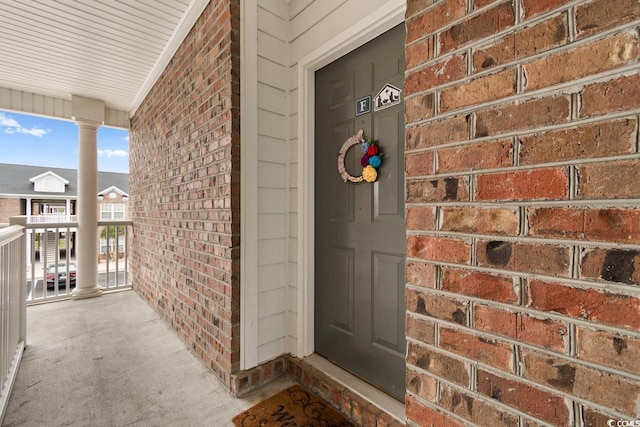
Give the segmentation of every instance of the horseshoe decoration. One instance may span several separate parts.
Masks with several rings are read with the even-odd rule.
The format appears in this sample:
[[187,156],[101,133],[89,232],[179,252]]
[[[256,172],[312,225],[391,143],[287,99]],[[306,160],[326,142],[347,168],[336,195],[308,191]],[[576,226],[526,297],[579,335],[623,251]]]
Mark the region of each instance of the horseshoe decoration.
[[338,170],[344,182],[350,181],[356,183],[363,181],[363,176],[353,176],[348,173],[345,166],[345,158],[347,151],[353,146],[365,142],[363,138],[363,130],[359,130],[358,134],[354,135],[347,139],[340,149],[338,157]]
[[[358,183],[363,181],[372,182],[376,181],[377,177],[377,170],[381,164],[381,158],[383,154],[379,152],[379,147],[370,138],[364,139],[364,132],[361,128],[357,134],[352,136],[345,141],[339,151],[338,160],[338,170],[342,179],[346,182]],[[346,170],[345,161],[346,154],[351,147],[362,143],[362,149],[364,154],[360,161],[363,168],[361,176],[353,176]]]

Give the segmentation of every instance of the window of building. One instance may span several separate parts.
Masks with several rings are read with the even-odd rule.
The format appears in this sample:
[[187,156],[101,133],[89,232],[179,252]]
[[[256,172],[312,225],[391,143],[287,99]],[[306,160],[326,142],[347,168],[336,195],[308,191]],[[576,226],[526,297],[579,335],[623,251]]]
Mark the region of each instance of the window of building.
[[[116,252],[115,243],[115,238],[108,239],[110,240],[108,243],[106,238],[100,238],[100,254],[107,254],[107,242],[109,246],[109,252],[112,253]],[[122,254],[124,253],[125,236],[118,236],[118,244],[117,253]]]
[[125,205],[120,203],[101,203],[100,206],[100,220],[107,220],[124,219],[125,209]]

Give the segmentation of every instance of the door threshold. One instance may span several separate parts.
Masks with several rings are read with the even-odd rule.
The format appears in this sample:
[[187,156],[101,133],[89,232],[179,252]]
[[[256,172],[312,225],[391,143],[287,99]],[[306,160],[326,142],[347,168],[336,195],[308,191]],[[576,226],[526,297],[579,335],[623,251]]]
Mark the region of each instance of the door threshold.
[[357,377],[326,359],[315,353],[303,359],[306,363],[324,373],[337,383],[350,390],[372,404],[393,417],[402,423],[406,420],[404,403],[399,401],[375,387]]

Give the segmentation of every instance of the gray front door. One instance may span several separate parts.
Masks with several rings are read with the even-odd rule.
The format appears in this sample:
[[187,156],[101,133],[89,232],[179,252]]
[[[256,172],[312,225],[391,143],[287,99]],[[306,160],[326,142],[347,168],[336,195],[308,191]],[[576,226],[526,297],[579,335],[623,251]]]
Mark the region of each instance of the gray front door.
[[[387,84],[402,89],[404,81],[404,26],[400,25],[333,63],[316,72],[315,167],[315,348],[316,352],[399,399],[404,400],[405,387],[404,268],[405,245],[404,204],[404,114],[403,103],[387,103],[387,108],[378,108],[390,98],[383,93],[381,103],[376,104],[376,96]],[[337,170],[337,157],[343,143],[361,129],[375,140],[384,154],[376,182],[344,182]],[[347,170],[351,175],[361,175],[361,145],[356,145],[349,150],[345,162]],[[371,95],[370,112],[356,115],[356,101]]]

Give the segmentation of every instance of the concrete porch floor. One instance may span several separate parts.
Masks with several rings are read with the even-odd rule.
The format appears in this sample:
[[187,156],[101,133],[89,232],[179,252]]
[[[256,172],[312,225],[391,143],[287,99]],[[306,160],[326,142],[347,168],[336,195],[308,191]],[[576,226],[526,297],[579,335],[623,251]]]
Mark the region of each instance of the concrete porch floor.
[[294,383],[284,377],[240,399],[233,398],[210,371],[186,348],[184,343],[165,325],[154,311],[133,290],[105,294],[99,298],[76,301],[65,301],[27,307],[27,345],[2,426],[232,426],[231,417]]

